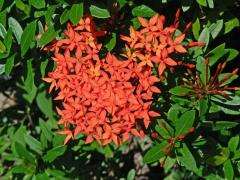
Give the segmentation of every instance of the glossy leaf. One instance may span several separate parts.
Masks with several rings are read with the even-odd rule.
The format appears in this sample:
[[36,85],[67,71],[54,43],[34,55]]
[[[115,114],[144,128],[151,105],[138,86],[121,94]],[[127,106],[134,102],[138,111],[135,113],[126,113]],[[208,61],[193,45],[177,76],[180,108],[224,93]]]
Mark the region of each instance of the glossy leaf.
[[162,142],[164,143],[158,144],[154,146],[145,154],[143,159],[144,163],[151,163],[159,160],[163,157],[164,157],[165,154],[164,153],[162,150],[163,147],[166,147],[167,143],[166,145],[166,142]]
[[47,140],[51,141],[52,139],[52,134],[51,130],[47,124],[46,125],[46,121],[45,123],[42,119],[39,119],[39,124],[42,132],[46,138]]
[[34,150],[36,152],[41,155],[42,153],[42,147],[40,142],[36,139],[30,135],[26,134],[25,133],[24,138],[25,140],[28,145],[29,145],[30,149]]
[[44,8],[45,6],[45,0],[29,0],[29,3],[34,7],[38,9]]
[[6,75],[10,75],[11,72],[14,65],[14,61],[16,54],[13,55],[8,58],[7,59],[5,66],[5,73]]
[[151,17],[157,13],[149,7],[145,5],[141,5],[139,6],[138,6],[132,9],[132,12],[133,16],[149,17]]
[[50,162],[52,162],[57,158],[63,154],[66,150],[66,146],[59,146],[57,147],[56,147],[48,151],[47,150],[47,154],[43,156],[43,160],[46,162],[52,163]]
[[176,122],[176,126],[175,126],[176,128],[175,137],[178,137],[179,135],[183,135],[188,132],[191,127],[193,126],[195,119],[195,111],[193,110],[192,110],[185,112]]
[[74,24],[77,24],[79,21],[82,16],[83,18],[83,3],[78,3],[80,4],[74,4],[71,8],[69,12],[69,17],[70,21]]
[[114,46],[115,48],[116,42],[116,33],[112,33],[112,38],[110,40],[105,46],[109,52],[110,51],[113,50]]
[[234,171],[233,166],[231,162],[231,160],[227,160],[224,164],[223,169],[224,169],[224,173],[227,180],[233,180],[234,176]]
[[21,56],[23,57],[27,52],[30,47],[31,44],[35,38],[36,22],[34,21],[32,22],[31,23],[27,25],[22,34],[20,42],[21,42]]
[[238,149],[240,138],[239,136],[234,136],[236,137],[233,137],[229,140],[228,145],[229,150],[233,152],[234,152]]
[[193,155],[186,144],[184,143],[183,143],[181,148],[178,149],[178,154],[179,152],[180,156],[178,156],[179,161],[180,159],[181,164],[183,164],[187,169],[198,173],[199,170],[198,170],[197,166],[196,161]]
[[23,32],[22,28],[18,21],[12,17],[11,17],[8,19],[9,27],[11,27],[15,36],[17,40],[18,44],[20,44],[21,37]]
[[54,117],[53,116],[52,106],[52,102],[51,98],[49,98],[46,92],[47,91],[41,91],[39,92],[38,93],[36,99],[37,104],[39,108],[44,114],[50,118]]
[[46,32],[44,32],[40,40],[39,41],[39,46],[44,46],[50,42],[54,39],[55,39],[58,34],[57,33],[56,31],[55,33],[54,27],[50,26]]
[[105,8],[101,8],[97,6],[93,5],[92,4],[89,8],[90,11],[92,16],[99,18],[109,18],[110,16],[110,15],[109,11]]
[[32,154],[26,150],[26,148],[21,144],[17,142],[15,142],[15,148],[19,157],[21,157],[33,164],[35,163],[35,159],[33,155],[32,157]]

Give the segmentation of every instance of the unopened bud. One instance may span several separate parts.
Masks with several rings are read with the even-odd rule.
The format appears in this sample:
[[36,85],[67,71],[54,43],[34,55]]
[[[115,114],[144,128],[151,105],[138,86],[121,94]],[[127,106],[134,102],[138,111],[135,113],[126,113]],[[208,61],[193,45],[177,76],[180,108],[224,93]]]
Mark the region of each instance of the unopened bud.
[[207,66],[209,63],[209,58],[206,58],[205,63]]
[[225,61],[221,66],[221,67],[223,70],[226,66],[227,62]]
[[163,153],[167,154],[168,151],[167,147],[163,147],[162,149]]
[[177,137],[180,139],[186,138],[185,137],[185,136],[181,134]]
[[170,68],[170,72],[174,72],[175,69],[172,67]]
[[152,139],[153,138],[157,138],[159,136],[158,133],[154,132],[152,133],[151,134]]
[[194,132],[195,130],[194,126],[193,128],[192,126],[189,130],[190,133]]
[[166,162],[161,162],[160,165],[160,167],[164,167],[165,163]]
[[177,18],[179,18],[180,14],[180,8],[179,8],[176,13],[175,16]]
[[190,64],[187,66],[191,69],[195,67],[195,64]]
[[239,69],[240,68],[236,68],[231,74],[233,75],[237,73]]

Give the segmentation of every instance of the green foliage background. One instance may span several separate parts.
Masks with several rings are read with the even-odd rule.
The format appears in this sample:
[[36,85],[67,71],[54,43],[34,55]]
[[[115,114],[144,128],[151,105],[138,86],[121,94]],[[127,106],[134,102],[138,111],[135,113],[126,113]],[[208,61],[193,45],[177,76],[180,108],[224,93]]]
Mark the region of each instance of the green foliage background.
[[[170,85],[165,81],[166,90],[159,99],[160,106],[154,107],[160,109],[163,116],[150,131],[155,130],[162,135],[161,122],[169,121],[178,122],[178,119],[187,119],[188,125],[180,131],[177,123],[173,125],[176,134],[180,134],[189,129],[194,122],[193,116],[197,113],[201,122],[196,132],[185,140],[177,144],[173,154],[167,160],[164,168],[159,167],[158,160],[164,157],[162,150],[163,145],[148,138],[142,140],[133,139],[128,143],[118,147],[113,144],[101,147],[96,143],[85,145],[80,135],[73,141],[63,146],[64,137],[55,133],[59,128],[56,123],[58,118],[54,110],[53,100],[47,91],[48,86],[40,79],[55,67],[50,60],[48,53],[41,51],[41,47],[47,44],[57,37],[59,37],[69,21],[76,24],[83,15],[89,13],[95,17],[98,27],[104,28],[110,33],[102,40],[106,51],[118,52],[120,50],[119,35],[128,32],[128,26],[133,25],[136,29],[140,25],[136,17],[140,16],[148,18],[152,16],[157,12],[166,15],[167,23],[173,22],[173,16],[178,8],[182,8],[181,24],[185,25],[189,22],[193,23],[188,37],[189,41],[202,41],[206,43],[205,48],[195,48],[189,56],[198,62],[197,67],[200,72],[207,71],[200,65],[206,56],[210,57],[210,65],[215,68],[214,64],[224,59],[230,61],[229,72],[237,65],[238,51],[240,46],[239,35],[240,2],[231,0],[153,0],[137,1],[119,0],[99,1],[61,0],[52,1],[48,0],[0,0],[0,92],[14,102],[10,107],[0,109],[0,179],[94,179],[132,179],[140,177],[145,177],[151,179],[197,179],[201,177],[208,179],[240,179],[240,161],[239,136],[240,98],[237,92],[232,101],[226,102],[229,106],[222,106],[215,103],[209,103],[212,99],[204,99],[198,102],[177,97],[182,93],[182,89],[177,86],[170,89]],[[140,172],[141,168],[149,169],[144,174]],[[48,31],[44,31],[44,24],[48,24]],[[36,38],[36,34],[43,34],[40,39]],[[136,156],[140,158],[140,163],[136,163]],[[234,81],[237,87],[239,81]],[[166,100],[171,99],[171,104]]]

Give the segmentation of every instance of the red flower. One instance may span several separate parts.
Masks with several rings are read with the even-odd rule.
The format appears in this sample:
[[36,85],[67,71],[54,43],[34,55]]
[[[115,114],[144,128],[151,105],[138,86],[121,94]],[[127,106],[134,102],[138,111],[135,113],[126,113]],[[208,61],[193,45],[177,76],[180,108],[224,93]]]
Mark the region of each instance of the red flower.
[[[67,31],[64,33],[66,37],[58,41],[51,46],[54,53],[53,61],[56,61],[56,69],[48,74],[49,77],[42,79],[51,84],[50,91],[55,87],[58,91],[58,95],[54,100],[62,100],[62,107],[56,110],[61,117],[58,123],[63,125],[64,129],[58,133],[66,135],[65,143],[76,136],[81,133],[86,135],[86,143],[90,143],[94,140],[103,145],[113,142],[117,144],[128,140],[131,135],[140,137],[144,136],[143,130],[137,122],[143,121],[146,129],[150,122],[150,117],[155,117],[161,115],[153,111],[150,111],[153,93],[160,93],[160,90],[153,85],[160,80],[151,75],[153,65],[148,55],[143,56],[135,51],[132,53],[130,48],[126,47],[127,55],[122,55],[128,59],[124,61],[117,60],[117,57],[109,53],[105,58],[100,58],[98,54],[103,45],[97,43],[96,29],[91,17],[87,17],[80,20],[79,24],[75,26],[68,24]],[[133,47],[138,40],[138,34],[132,27],[130,37],[121,37],[130,43],[130,47]],[[142,61],[139,64],[137,58]]]

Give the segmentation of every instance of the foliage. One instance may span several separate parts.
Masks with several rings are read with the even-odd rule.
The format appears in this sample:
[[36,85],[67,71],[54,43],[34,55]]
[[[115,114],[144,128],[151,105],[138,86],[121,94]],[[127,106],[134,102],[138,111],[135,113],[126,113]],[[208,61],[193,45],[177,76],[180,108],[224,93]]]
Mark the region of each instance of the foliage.
[[[173,0],[149,1],[126,0],[112,1],[77,1],[59,0],[55,1],[41,0],[0,0],[0,72],[1,94],[0,98],[6,96],[7,100],[0,101],[0,179],[108,179],[135,179],[139,178],[160,179],[240,179],[240,146],[239,131],[240,99],[237,62],[240,44],[236,37],[239,32],[239,2],[231,0],[182,0],[177,2]],[[92,16],[96,26],[96,30],[104,32],[97,42],[102,46],[101,51],[97,52],[99,57],[100,70],[113,77],[113,72],[107,69],[107,64],[115,57],[115,71],[121,73],[132,69],[122,64],[130,59],[138,66],[145,68],[135,80],[127,79],[131,86],[138,89],[140,85],[146,86],[152,102],[144,113],[136,112],[137,121],[130,127],[124,142],[119,145],[122,138],[122,131],[116,135],[121,139],[109,136],[103,146],[99,138],[88,139],[89,145],[84,142],[91,131],[84,129],[78,130],[75,134],[68,137],[73,139],[64,145],[65,131],[58,131],[67,127],[57,123],[61,115],[60,110],[56,111],[56,106],[62,108],[61,101],[52,100],[59,96],[58,89],[50,95],[48,91],[49,85],[44,81],[53,82],[46,78],[59,67],[51,58],[57,55],[50,51],[43,51],[57,47],[56,42],[61,42],[66,36],[66,29],[78,27],[80,19]],[[160,27],[161,22],[168,29],[162,31],[167,40],[161,36],[161,42],[157,42],[151,33],[155,26]],[[133,92],[128,104],[117,105],[117,108],[127,110],[135,104],[137,93]],[[160,45],[164,45],[163,49],[159,50],[149,47]],[[74,123],[70,123],[67,128],[74,130]],[[168,47],[167,54],[162,54],[164,47]],[[144,76],[151,77],[152,81],[148,80],[144,82]],[[144,56],[150,52],[149,57],[154,57],[147,60]],[[134,44],[131,40],[138,37]],[[110,60],[105,63],[106,55]],[[110,120],[114,114],[108,114]],[[107,101],[102,105],[106,107]],[[131,136],[141,136],[145,138]]]

